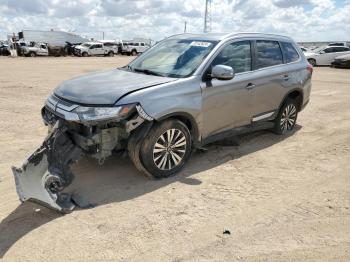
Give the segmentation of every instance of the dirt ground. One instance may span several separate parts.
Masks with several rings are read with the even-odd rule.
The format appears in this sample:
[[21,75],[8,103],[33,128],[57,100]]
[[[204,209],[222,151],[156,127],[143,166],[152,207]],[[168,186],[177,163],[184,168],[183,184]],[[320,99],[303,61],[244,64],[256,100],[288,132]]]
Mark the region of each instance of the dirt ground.
[[[296,131],[289,136],[281,137],[268,132],[259,132],[241,137],[239,146],[229,145],[211,145],[206,153],[194,153],[186,169],[175,177],[158,181],[151,180],[139,174],[127,158],[111,159],[103,166],[83,160],[79,165],[77,178],[74,182],[76,195],[83,197],[92,206],[87,209],[78,209],[64,216],[33,203],[19,204],[11,171],[11,165],[19,166],[41,143],[47,131],[41,120],[40,111],[45,99],[60,82],[76,75],[106,68],[111,68],[126,64],[130,57],[118,57],[109,58],[0,58],[0,172],[0,260],[9,261],[343,261],[350,261],[350,70],[325,68],[315,68],[311,101],[307,108],[300,114]],[[229,230],[230,234],[223,234],[223,230]]]

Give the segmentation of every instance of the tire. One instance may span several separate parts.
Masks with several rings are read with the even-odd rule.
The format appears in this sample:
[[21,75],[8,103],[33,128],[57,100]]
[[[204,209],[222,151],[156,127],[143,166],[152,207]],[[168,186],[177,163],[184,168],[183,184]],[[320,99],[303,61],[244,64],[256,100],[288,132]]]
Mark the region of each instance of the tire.
[[132,56],[136,56],[137,55],[137,51],[135,50],[134,49],[131,53]]
[[85,52],[83,52],[82,55],[82,57],[87,57],[89,55]]
[[144,167],[154,178],[165,178],[176,174],[182,169],[191,155],[192,145],[192,141],[190,133],[186,125],[178,120],[165,120],[164,122],[158,123],[153,126],[146,137],[141,142],[140,153],[140,157]]
[[113,57],[114,56],[114,52],[110,51],[108,54],[109,57]]
[[36,55],[36,53],[34,52],[30,52],[29,55],[31,57],[35,57]]
[[308,58],[308,62],[313,66],[316,66],[316,60],[312,58],[311,58],[309,60]]
[[298,104],[296,100],[291,99],[287,99],[281,108],[275,120],[275,125],[273,129],[274,133],[281,135],[286,134],[290,132],[294,129],[297,119],[298,113]]

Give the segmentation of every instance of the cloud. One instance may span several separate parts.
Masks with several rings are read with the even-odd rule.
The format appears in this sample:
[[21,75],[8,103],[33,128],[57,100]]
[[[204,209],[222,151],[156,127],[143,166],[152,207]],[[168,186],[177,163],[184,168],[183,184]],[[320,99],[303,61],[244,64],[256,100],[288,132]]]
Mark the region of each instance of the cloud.
[[[99,39],[104,31],[106,38],[118,38],[129,39],[135,37],[145,37],[157,40],[170,35],[183,32],[185,20],[188,32],[202,32],[203,26],[204,0],[114,0],[32,0],[28,1],[0,0],[0,38],[5,38],[7,33],[17,32],[23,29],[59,30],[74,31],[82,35]],[[239,31],[254,31],[285,34],[299,40],[344,40],[345,35],[350,35],[349,15],[350,11],[350,0],[343,1],[341,7],[333,0],[240,0],[212,0],[212,27],[214,31],[226,32]]]

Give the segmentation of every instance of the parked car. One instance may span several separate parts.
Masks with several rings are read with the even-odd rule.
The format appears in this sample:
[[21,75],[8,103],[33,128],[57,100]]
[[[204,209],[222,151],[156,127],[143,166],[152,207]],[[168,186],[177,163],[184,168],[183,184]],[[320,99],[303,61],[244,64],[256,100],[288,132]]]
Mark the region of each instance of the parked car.
[[10,54],[9,48],[7,44],[4,44],[0,45],[0,55],[3,56],[9,56]]
[[115,40],[99,40],[99,42],[103,43],[105,47],[109,47],[109,48],[113,49],[114,54],[118,54],[119,52],[121,55],[122,49],[122,45],[121,41]]
[[27,56],[33,57],[38,56],[47,56],[49,55],[48,46],[44,43],[31,43],[31,45],[26,45],[22,43],[21,48],[22,55]]
[[75,55],[84,57],[91,56],[114,56],[116,49],[113,49],[115,48],[110,46],[106,46],[102,43],[98,42],[87,42],[83,44],[78,46],[74,46],[74,53]]
[[310,64],[314,66],[317,65],[331,65],[331,64],[337,56],[348,54],[350,54],[350,49],[349,47],[339,46],[328,46],[324,47],[319,48],[305,53],[305,55]]
[[349,44],[346,42],[336,42],[328,44],[328,46],[340,46],[349,47]]
[[331,65],[334,67],[349,68],[350,68],[350,54],[347,55],[339,56],[335,58],[335,59],[332,63]]
[[42,117],[50,132],[43,145],[29,158],[21,169],[14,168],[17,190],[22,201],[32,198],[37,199],[61,211],[70,210],[75,206],[69,195],[61,191],[74,179],[69,165],[79,160],[82,155],[87,155],[98,160],[100,164],[115,151],[126,150],[137,168],[142,172],[156,178],[166,178],[179,172],[189,160],[193,148],[200,148],[209,143],[235,135],[257,130],[268,129],[280,135],[291,134],[296,124],[298,113],[309,103],[313,68],[307,61],[304,55],[291,38],[277,35],[250,33],[237,34],[191,34],[177,35],[166,39],[157,44],[124,67],[85,75],[64,82],[56,88],[42,109]]
[[304,53],[310,51],[308,49],[304,47],[300,47],[300,48]]
[[149,47],[150,46],[143,42],[128,42],[130,43],[125,43],[123,46],[123,51],[121,51],[125,54],[135,56],[146,51]]

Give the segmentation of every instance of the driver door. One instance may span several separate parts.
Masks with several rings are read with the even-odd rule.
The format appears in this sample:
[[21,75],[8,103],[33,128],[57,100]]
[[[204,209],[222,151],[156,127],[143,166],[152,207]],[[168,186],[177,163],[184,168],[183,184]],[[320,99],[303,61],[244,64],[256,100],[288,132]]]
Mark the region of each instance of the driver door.
[[250,124],[252,119],[253,91],[249,88],[252,66],[252,62],[251,41],[240,41],[230,43],[223,47],[222,49],[212,62],[207,71],[210,72],[212,67],[216,65],[224,65],[231,66],[235,72],[234,78],[230,80],[224,80],[212,79],[204,80],[201,85],[202,91],[203,136],[204,138],[226,130],[245,125]]

